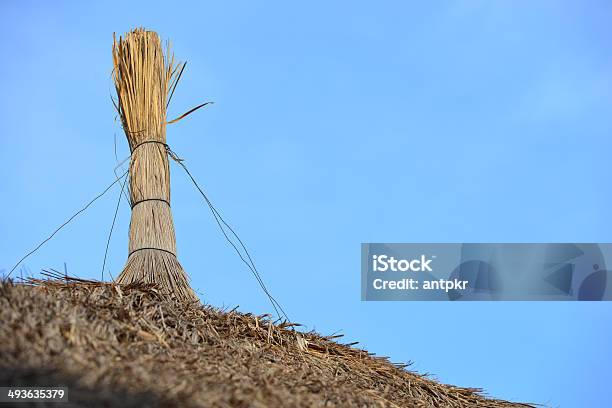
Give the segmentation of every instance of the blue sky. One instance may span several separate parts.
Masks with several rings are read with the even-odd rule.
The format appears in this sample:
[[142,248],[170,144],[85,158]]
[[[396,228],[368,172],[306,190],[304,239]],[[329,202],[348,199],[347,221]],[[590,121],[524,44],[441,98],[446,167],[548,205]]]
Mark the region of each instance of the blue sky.
[[[168,128],[168,140],[247,244],[269,287],[293,319],[328,335],[341,329],[347,339],[395,361],[414,361],[413,368],[452,384],[483,388],[492,396],[565,407],[602,407],[612,405],[608,389],[612,368],[612,305],[608,303],[422,303],[412,302],[366,303],[360,301],[360,242],[611,242],[609,153],[612,149],[612,7],[606,2],[523,1],[395,2],[311,2],[299,4],[283,2],[112,3],[4,1],[0,6],[1,66],[0,123],[3,209],[0,213],[0,269],[10,269],[15,261],[113,180],[115,134],[121,160],[129,153],[110,100],[112,35],[143,25],[172,40],[177,59],[189,61],[169,111],[172,118],[207,99],[216,103]],[[172,167],[172,198],[180,259],[205,302],[260,313],[271,310],[253,278],[225,242],[184,173]],[[114,190],[25,263],[32,273],[67,262],[69,273],[98,279],[118,191]],[[109,269],[116,277],[126,259],[129,207],[123,202],[110,248]]]

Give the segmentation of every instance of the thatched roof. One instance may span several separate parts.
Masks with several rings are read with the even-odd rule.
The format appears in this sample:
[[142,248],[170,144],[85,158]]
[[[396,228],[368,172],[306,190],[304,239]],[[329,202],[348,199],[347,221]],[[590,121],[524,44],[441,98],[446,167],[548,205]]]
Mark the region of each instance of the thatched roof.
[[321,407],[326,406],[349,407],[509,407],[527,406],[484,398],[477,390],[444,385],[352,347],[314,333],[300,333],[285,325],[274,325],[268,319],[234,311],[224,312],[209,306],[193,306],[164,299],[153,286],[122,286],[84,281],[46,281],[27,284],[0,283],[0,385],[69,385],[70,406],[165,407]]

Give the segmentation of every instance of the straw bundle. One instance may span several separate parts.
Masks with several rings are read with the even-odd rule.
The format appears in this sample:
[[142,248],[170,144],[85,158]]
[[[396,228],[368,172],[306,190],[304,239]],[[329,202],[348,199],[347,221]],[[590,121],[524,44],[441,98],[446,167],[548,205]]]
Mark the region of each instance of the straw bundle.
[[132,210],[129,235],[129,253],[127,262],[118,279],[119,284],[137,282],[152,283],[183,300],[197,300],[188,282],[188,278],[176,256],[176,240],[170,205],[170,176],[168,154],[166,148],[166,112],[169,90],[177,83],[180,64],[176,65],[168,47],[165,57],[157,33],[137,28],[113,42],[114,81],[117,94],[117,108],[131,151],[129,188]]

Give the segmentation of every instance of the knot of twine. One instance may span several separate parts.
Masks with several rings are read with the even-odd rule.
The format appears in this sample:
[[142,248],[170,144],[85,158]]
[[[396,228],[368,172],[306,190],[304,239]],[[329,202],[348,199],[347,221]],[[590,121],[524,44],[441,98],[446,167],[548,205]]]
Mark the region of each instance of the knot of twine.
[[180,158],[179,158],[177,154],[171,150],[171,149],[167,143],[161,141],[153,140],[146,140],[142,142],[141,142],[134,147],[131,154],[133,155],[134,151],[139,147],[145,144],[152,143],[160,144],[160,145],[164,146],[165,149],[168,154],[172,159],[178,163],[182,162],[184,160]]

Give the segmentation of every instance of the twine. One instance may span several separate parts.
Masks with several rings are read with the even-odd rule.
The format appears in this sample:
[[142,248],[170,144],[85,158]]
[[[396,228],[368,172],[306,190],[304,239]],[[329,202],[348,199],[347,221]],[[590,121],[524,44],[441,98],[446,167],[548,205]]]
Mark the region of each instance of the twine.
[[[167,143],[155,140],[145,140],[135,146],[132,150],[132,155],[137,148],[145,144],[150,143],[154,143],[162,145],[170,156],[174,160],[179,160],[174,153],[170,153],[171,151]],[[131,209],[133,210],[135,206],[143,202],[150,201],[158,201],[166,203],[170,208],[171,206],[168,200],[161,198],[147,198],[134,202],[136,203],[131,203]]]

